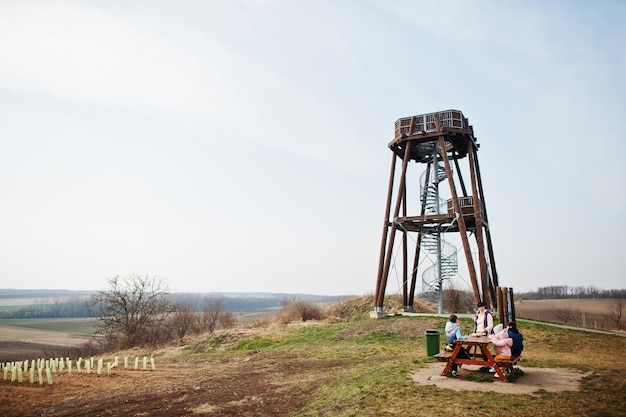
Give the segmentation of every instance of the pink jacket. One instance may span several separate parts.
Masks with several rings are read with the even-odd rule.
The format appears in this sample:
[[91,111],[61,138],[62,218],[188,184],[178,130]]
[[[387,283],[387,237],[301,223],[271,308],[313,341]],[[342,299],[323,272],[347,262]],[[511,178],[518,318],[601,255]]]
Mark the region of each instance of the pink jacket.
[[510,348],[513,344],[513,340],[509,336],[507,330],[504,330],[494,335],[489,335],[490,340],[494,344],[494,348],[496,355],[511,356],[511,350]]

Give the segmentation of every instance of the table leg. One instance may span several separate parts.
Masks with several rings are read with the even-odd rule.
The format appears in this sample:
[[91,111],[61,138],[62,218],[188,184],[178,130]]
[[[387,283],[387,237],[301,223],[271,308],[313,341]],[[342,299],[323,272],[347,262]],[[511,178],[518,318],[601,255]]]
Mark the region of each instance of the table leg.
[[441,374],[442,376],[446,376],[451,369],[457,357],[461,350],[461,345],[457,343],[456,344],[451,356],[443,370]]
[[488,349],[487,346],[481,346],[481,349],[486,359],[491,365],[494,369],[498,376],[500,380],[504,382],[508,382],[507,378],[503,372],[497,364],[494,357]]

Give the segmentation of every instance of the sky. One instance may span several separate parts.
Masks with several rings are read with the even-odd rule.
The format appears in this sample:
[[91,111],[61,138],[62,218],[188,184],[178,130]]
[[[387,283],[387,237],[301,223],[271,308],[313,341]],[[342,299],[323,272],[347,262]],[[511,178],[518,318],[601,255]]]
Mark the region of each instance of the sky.
[[[109,278],[134,274],[162,278],[171,291],[271,292],[363,295],[374,294],[391,158],[389,147],[397,118],[457,108],[469,119],[480,145],[479,160],[500,284],[521,292],[548,285],[591,286],[608,289],[625,287],[626,158],[619,143],[621,124],[626,116],[626,3],[619,1],[454,1],[352,0],[66,1],[0,0],[0,288],[102,290]],[[461,267],[453,285],[470,290],[468,272]],[[402,286],[395,275],[389,278],[386,294],[399,294]]]

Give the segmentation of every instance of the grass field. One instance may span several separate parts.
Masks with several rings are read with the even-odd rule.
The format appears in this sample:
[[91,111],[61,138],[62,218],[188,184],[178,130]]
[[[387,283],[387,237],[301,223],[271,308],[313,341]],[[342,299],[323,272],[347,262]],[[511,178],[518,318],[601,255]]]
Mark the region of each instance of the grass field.
[[[491,414],[505,414],[509,416],[626,416],[623,406],[626,396],[626,364],[621,357],[625,337],[590,333],[520,322],[520,329],[525,337],[525,348],[521,367],[528,375],[537,367],[584,372],[578,390],[553,392],[540,389],[530,395],[496,394],[487,388],[492,384],[504,384],[489,378],[484,390],[456,391],[415,383],[410,376],[425,366],[443,366],[426,356],[424,331],[431,328],[443,329],[445,317],[393,317],[377,320],[363,318],[309,322],[281,326],[274,323],[255,324],[188,338],[183,342],[152,349],[135,349],[123,352],[113,352],[105,358],[110,361],[113,355],[155,355],[157,371],[139,372],[117,369],[110,375],[63,374],[56,376],[54,384],[44,386],[3,382],[0,391],[0,414],[4,416],[45,415],[53,417],[107,415],[177,416],[190,415],[233,416],[446,416],[473,417]],[[471,322],[463,318],[463,328],[469,328]]]

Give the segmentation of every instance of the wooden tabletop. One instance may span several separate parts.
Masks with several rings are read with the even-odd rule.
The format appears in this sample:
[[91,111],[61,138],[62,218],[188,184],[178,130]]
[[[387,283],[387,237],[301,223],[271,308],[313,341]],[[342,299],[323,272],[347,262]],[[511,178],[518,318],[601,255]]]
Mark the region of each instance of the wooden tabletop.
[[491,343],[491,340],[486,336],[468,336],[467,338],[463,339],[457,339],[456,338],[455,343],[464,344],[487,344]]

